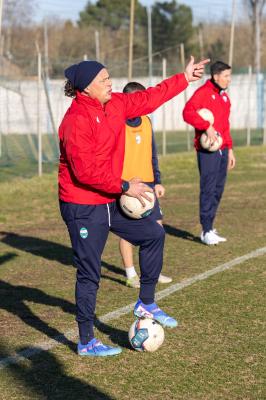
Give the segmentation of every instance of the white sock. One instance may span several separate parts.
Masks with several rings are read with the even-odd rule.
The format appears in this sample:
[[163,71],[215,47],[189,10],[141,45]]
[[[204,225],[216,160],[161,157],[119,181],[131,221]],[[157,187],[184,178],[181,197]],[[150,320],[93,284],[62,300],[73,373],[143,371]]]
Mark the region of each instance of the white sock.
[[132,278],[137,275],[136,270],[135,272],[135,267],[133,266],[131,267],[129,267],[125,268],[126,275],[128,279]]

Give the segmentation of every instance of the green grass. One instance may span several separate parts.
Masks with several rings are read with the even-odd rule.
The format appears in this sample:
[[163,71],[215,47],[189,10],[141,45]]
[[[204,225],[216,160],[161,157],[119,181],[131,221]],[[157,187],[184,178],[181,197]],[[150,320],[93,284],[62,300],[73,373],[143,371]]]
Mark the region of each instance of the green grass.
[[[1,136],[2,143],[1,148],[0,166],[1,170],[0,177],[0,182],[9,181],[17,177],[29,178],[38,175],[38,166],[37,162],[38,154],[38,150],[37,135],[10,134]],[[54,136],[50,134],[44,134],[42,137],[43,173],[49,173],[57,169],[58,155],[58,151]],[[183,131],[173,132],[166,133],[166,153],[171,154],[183,152],[187,151],[187,132]],[[232,132],[235,147],[246,145],[246,130],[237,130]],[[263,130],[252,130],[251,135],[251,145],[260,145],[263,141]],[[162,154],[162,132],[156,132],[156,138],[158,154]],[[193,151],[193,142],[194,134],[190,130],[189,135],[190,150]]]
[[[166,336],[164,345],[155,353],[136,353],[128,347],[127,332],[133,318],[131,314],[98,326],[97,336],[106,342],[118,344],[124,349],[122,355],[108,359],[80,359],[75,353],[75,340],[0,370],[0,400],[49,399],[79,400],[88,399],[126,399],[235,400],[263,400],[266,396],[264,383],[265,371],[265,255],[245,262],[231,269],[194,284],[160,301],[161,306],[180,320],[180,328],[173,330],[165,330]],[[68,234],[59,214],[57,199],[57,177],[55,172],[28,179],[14,178],[12,183],[0,181],[0,203],[1,207],[0,226],[0,310],[1,330],[0,359],[28,347],[35,347],[40,343],[74,328],[74,293],[75,271],[71,263],[71,253]],[[236,148],[237,168],[230,172],[222,203],[217,216],[216,227],[229,239],[227,243],[211,248],[201,245],[198,240],[200,229],[198,218],[198,175],[194,153],[181,153],[160,158],[160,162],[167,193],[162,202],[167,234],[165,250],[164,273],[172,276],[175,283],[205,271],[261,247],[265,247],[266,201],[266,148],[252,146],[252,148]],[[135,301],[138,292],[126,287],[116,237],[110,234],[104,253],[101,285],[98,295],[97,312],[98,316]],[[158,290],[166,287],[160,284]]]

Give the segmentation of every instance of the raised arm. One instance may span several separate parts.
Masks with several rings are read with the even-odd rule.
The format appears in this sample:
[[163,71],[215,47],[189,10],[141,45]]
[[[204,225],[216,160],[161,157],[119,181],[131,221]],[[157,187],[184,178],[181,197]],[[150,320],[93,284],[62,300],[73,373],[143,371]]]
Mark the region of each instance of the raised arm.
[[127,119],[136,117],[140,115],[148,114],[156,110],[160,106],[177,95],[184,90],[185,90],[189,82],[193,82],[201,78],[203,74],[205,64],[209,62],[209,60],[204,60],[196,64],[192,56],[191,59],[186,68],[184,73],[174,75],[170,78],[166,79],[154,87],[151,87],[145,90],[128,94],[121,94],[124,106],[125,118]]

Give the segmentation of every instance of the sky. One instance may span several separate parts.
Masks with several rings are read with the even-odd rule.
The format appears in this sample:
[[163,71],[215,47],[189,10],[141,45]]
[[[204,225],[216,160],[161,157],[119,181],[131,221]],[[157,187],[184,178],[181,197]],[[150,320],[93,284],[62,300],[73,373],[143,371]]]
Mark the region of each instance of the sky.
[[[195,22],[204,21],[209,21],[225,19],[229,20],[231,19],[232,3],[233,0],[179,0],[178,3],[186,4],[192,8],[194,19]],[[74,22],[78,19],[80,11],[84,9],[88,1],[89,0],[35,0],[36,6],[36,17],[35,19],[39,21],[48,16],[55,15],[59,16],[63,19],[72,19]],[[243,14],[243,0],[236,0],[237,15],[240,16]],[[145,6],[152,5],[156,1],[150,0],[139,0]]]

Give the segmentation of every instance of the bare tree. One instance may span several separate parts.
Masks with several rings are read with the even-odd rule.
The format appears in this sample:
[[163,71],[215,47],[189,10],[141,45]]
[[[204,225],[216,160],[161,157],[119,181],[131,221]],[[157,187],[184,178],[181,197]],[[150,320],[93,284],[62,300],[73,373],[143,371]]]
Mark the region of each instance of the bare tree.
[[3,3],[3,21],[4,35],[6,36],[5,45],[5,54],[9,59],[13,59],[11,47],[12,35],[12,30],[16,27],[25,27],[31,22],[31,18],[34,13],[35,5],[35,0],[5,0]]
[[252,26],[252,43],[255,43],[255,53],[254,62],[255,72],[259,73],[261,69],[261,22],[262,20],[264,7],[266,3],[266,0],[244,0],[244,2],[248,9],[248,13],[250,17]]

